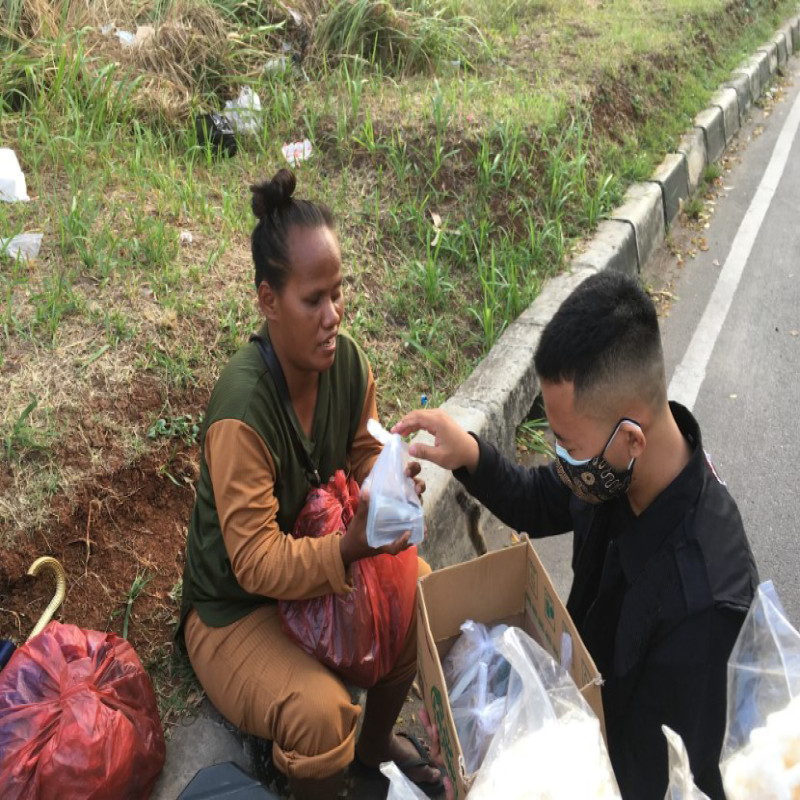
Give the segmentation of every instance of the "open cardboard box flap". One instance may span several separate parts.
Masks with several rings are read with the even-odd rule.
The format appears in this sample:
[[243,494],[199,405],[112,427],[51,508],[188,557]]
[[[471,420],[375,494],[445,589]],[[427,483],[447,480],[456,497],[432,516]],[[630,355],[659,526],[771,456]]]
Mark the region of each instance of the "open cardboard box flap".
[[567,669],[604,729],[600,676],[577,631],[531,543],[524,542],[433,573],[420,580],[417,596],[419,673],[425,708],[437,726],[446,768],[453,782],[457,800],[466,796],[474,776],[467,774],[450,707],[442,667],[442,660],[460,633],[460,624],[469,619],[489,625],[502,622],[521,627]]

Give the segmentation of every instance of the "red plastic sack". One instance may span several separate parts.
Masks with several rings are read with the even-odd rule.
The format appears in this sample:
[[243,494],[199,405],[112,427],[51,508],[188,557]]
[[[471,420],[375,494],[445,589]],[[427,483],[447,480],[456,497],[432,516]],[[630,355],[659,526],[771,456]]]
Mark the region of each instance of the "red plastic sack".
[[[416,547],[411,547],[396,556],[382,555],[356,561],[349,568],[354,589],[345,595],[330,594],[305,600],[281,601],[279,605],[283,629],[300,647],[348,681],[362,688],[370,688],[391,670],[402,650],[413,614],[418,571]],[[337,471],[325,486],[311,490],[295,523],[294,536],[298,538],[306,536],[317,537],[345,531],[357,509],[359,488],[353,479],[348,480],[342,471]]]
[[103,633],[53,622],[16,652],[0,675],[0,796],[6,800],[141,800],[148,798],[165,761],[165,744],[153,688],[140,660],[129,643],[112,633]]

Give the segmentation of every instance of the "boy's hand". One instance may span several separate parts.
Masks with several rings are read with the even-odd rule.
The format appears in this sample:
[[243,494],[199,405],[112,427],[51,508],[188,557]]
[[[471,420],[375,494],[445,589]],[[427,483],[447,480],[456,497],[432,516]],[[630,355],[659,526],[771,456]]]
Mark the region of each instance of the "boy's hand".
[[453,470],[464,467],[471,473],[476,470],[479,458],[479,448],[476,440],[444,412],[438,409],[413,411],[400,420],[392,429],[392,433],[407,435],[423,429],[434,436],[435,442],[433,446],[416,443],[411,445],[409,454],[432,462],[443,468]]

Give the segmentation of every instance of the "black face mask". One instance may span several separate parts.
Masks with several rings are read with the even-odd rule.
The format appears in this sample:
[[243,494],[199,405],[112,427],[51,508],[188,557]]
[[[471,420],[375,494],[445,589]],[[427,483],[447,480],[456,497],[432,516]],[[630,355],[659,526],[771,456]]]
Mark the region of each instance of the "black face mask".
[[600,454],[596,457],[578,461],[571,458],[567,452],[560,444],[556,442],[556,469],[560,478],[578,498],[590,503],[598,503],[607,501],[625,494],[630,487],[635,459],[631,459],[627,469],[617,470],[610,466],[603,456],[624,422],[632,423],[641,429],[639,423],[629,418],[621,418]]

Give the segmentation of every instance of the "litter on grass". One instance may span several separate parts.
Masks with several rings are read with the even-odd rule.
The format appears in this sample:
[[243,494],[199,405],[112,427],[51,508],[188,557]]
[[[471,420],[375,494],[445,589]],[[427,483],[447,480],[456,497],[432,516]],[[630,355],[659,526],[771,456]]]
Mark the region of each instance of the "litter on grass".
[[25,178],[14,151],[8,148],[0,148],[0,200],[8,202],[29,202]]
[[249,133],[254,134],[258,133],[262,125],[261,113],[262,109],[259,96],[249,86],[245,86],[241,90],[237,100],[225,102],[225,115],[234,131],[241,133]]
[[284,144],[282,150],[284,156],[289,164],[294,167],[303,162],[309,159],[313,151],[312,143],[307,139],[301,142],[296,142],[289,144]]
[[40,232],[33,234],[21,234],[8,239],[0,238],[0,253],[10,258],[15,259],[27,260],[34,259],[38,256],[43,236]]

